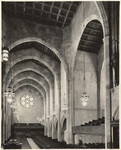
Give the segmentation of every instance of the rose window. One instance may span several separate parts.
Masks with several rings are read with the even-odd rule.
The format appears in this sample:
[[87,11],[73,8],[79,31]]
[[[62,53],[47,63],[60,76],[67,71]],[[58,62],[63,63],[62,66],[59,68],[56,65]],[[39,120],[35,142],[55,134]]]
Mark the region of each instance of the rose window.
[[29,108],[33,106],[34,104],[34,100],[31,96],[27,95],[25,95],[21,97],[20,101],[21,105],[25,108]]

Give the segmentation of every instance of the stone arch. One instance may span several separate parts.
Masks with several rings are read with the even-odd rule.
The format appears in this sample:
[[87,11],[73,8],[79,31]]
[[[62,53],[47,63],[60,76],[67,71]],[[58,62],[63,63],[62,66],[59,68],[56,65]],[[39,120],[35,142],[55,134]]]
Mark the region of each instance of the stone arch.
[[[36,73],[41,75],[41,77],[42,75],[44,79],[45,77],[45,79],[48,83],[51,88],[53,89],[53,88],[54,84],[53,86],[54,82],[53,84],[54,80],[53,77],[50,76],[52,75],[48,72],[50,71],[46,71],[46,74],[45,71],[40,70],[42,71],[36,69],[34,65],[34,68],[32,65],[32,67],[28,65],[29,66],[25,67],[24,66],[20,64],[22,63],[21,61],[19,66],[23,66],[21,69],[15,71],[15,75],[14,75],[14,71],[12,71],[12,79],[13,81],[14,77],[15,76],[21,72],[27,71],[31,71],[36,72]],[[16,67],[14,66],[18,67],[17,63],[16,65],[13,66]],[[10,82],[11,81],[8,81],[8,85]],[[9,71],[8,75],[10,73]],[[52,78],[50,79],[49,80],[50,77]]]
[[40,83],[38,83],[38,80],[32,78],[26,79],[27,78],[22,78],[21,80],[13,85],[14,89],[17,89],[21,84],[26,83],[30,83],[34,85],[39,89],[43,89],[43,93],[44,91],[47,95],[48,92],[46,88],[47,87],[45,87]]
[[[16,61],[13,61],[11,67],[11,68],[17,63],[21,61],[27,60],[28,59],[35,60],[43,64],[48,68],[49,68],[49,69],[53,74],[57,81],[58,81],[58,76],[53,67],[51,67],[51,65],[47,63],[43,60],[41,58],[41,60],[37,57],[32,58],[34,57],[32,56],[24,56],[21,58],[17,58]],[[10,70],[10,68],[8,68],[6,72],[6,77],[7,75]]]
[[36,93],[41,95],[43,99],[43,101],[46,96],[41,92],[43,91],[38,90],[35,86],[31,85],[23,85],[21,86],[18,88],[17,88],[15,92],[17,93],[21,91],[22,89],[23,88],[27,86],[28,86],[33,89],[34,89],[34,90]]
[[[25,59],[32,59],[32,60],[37,60],[38,62],[41,62],[41,60],[39,58],[36,57],[36,59],[35,58],[33,59],[33,56],[29,56],[27,57],[25,56],[26,57],[18,58],[17,62],[13,62],[13,63],[11,67],[13,67],[17,62],[24,61]],[[60,84],[59,83],[60,82],[56,73],[54,72],[53,68],[50,65],[46,63],[50,71],[50,69],[55,78],[55,81],[58,81],[55,84],[57,84],[57,86],[58,88],[57,88],[58,91],[57,92],[59,91],[59,86]],[[10,71],[10,68],[8,72]],[[57,101],[58,104],[59,102]],[[44,63],[45,64],[45,63]],[[49,67],[50,66],[50,67]],[[55,93],[54,93],[55,94]],[[59,97],[58,97],[59,98]],[[59,99],[58,99],[59,100]]]
[[[78,110],[75,109],[75,126],[81,124],[82,124],[89,121],[89,119],[91,120],[96,119],[101,116],[100,115],[99,111],[100,111],[100,98],[98,94],[99,86],[100,85],[98,81],[98,74],[97,76],[98,70],[97,65],[98,59],[97,54],[87,52],[83,51],[80,49],[81,50],[77,50],[77,54],[76,54],[74,67],[73,71],[74,79],[74,87],[77,87],[78,85],[78,88],[74,89],[74,98],[75,108],[78,108],[79,107],[83,110]],[[85,109],[83,105],[79,100],[84,91],[83,90],[83,80],[84,72],[85,70],[85,75],[86,81],[85,79],[86,85],[86,90],[87,94],[90,98],[90,99],[85,107],[88,109],[84,110],[82,109]],[[100,22],[100,26],[101,26],[101,22],[99,20],[101,19],[98,19],[99,17],[95,15],[92,15],[88,17],[84,20],[84,30],[82,31],[83,33],[81,36],[80,40],[82,43],[82,37],[85,32],[85,30],[91,22],[95,21],[96,18],[96,21]],[[86,117],[81,120],[76,119],[77,118],[76,116],[80,113],[78,112],[83,113],[86,115],[87,113],[89,117],[87,119]],[[102,40],[103,30],[101,30],[101,33],[100,40]],[[92,115],[90,115],[90,111],[89,108],[90,108],[93,107],[93,111],[91,111]],[[83,68],[83,62],[85,62],[85,68]],[[90,88],[91,89],[93,88],[95,89],[90,92]],[[87,68],[88,66],[88,70]]]
[[100,15],[102,21],[100,22],[102,22],[103,30],[105,36],[109,35],[109,27],[107,15],[105,9],[103,5],[103,2],[96,1],[98,2],[94,1],[95,4],[97,8]]
[[[40,92],[44,94],[44,97],[46,97],[46,99],[48,102],[49,103],[49,94],[47,90],[40,84],[38,84],[38,82],[33,79],[30,80],[33,81],[31,84],[29,80],[29,82],[22,80],[20,81],[22,81],[19,86],[17,82],[16,87],[15,89],[14,87],[15,91],[20,87],[24,85],[31,85],[32,86],[33,84],[33,87],[38,87],[38,89],[42,89],[39,91],[42,91]],[[46,109],[50,109],[48,108],[47,107],[49,107],[49,105],[47,106],[46,107]]]
[[[77,39],[78,43],[77,41],[78,44],[80,40],[84,30],[86,26],[90,21],[94,20],[98,20],[101,24],[103,28],[104,37],[105,36],[109,35],[109,27],[107,15],[102,2],[94,2],[96,9],[98,10],[99,16],[94,14],[94,13],[90,15],[87,16],[83,21],[80,28],[79,27],[80,33]],[[72,64],[72,65],[74,69],[75,60],[75,58]],[[77,54],[77,49],[76,52]],[[77,46],[78,48],[78,45]],[[76,57],[76,54],[75,55]]]
[[[24,86],[30,86],[36,89],[37,89],[36,86],[30,83],[25,84],[27,83],[23,84],[15,89],[15,92],[20,88]],[[41,92],[43,96],[44,99],[46,96],[46,95]]]
[[[105,63],[103,62],[103,66],[105,64],[105,70],[106,69],[108,68],[106,68],[109,64],[108,65],[106,64],[107,63],[109,59],[108,52],[106,55],[106,51],[109,51],[109,41],[108,37],[105,36],[108,36],[109,34],[109,28],[107,16],[103,5],[102,2],[95,2],[97,8],[100,14],[100,19],[97,18],[91,18],[90,20],[91,22],[91,19],[94,19],[92,20],[96,19],[99,21],[100,21],[101,24],[103,28],[103,32],[104,38],[106,37],[106,40],[105,38],[104,41],[104,58],[106,58],[105,62],[106,61],[106,63]],[[107,84],[106,86],[105,84],[104,91],[104,92],[106,98],[106,88]],[[105,76],[105,77],[109,78],[108,73],[106,76],[106,72],[104,69],[105,73],[104,72]],[[85,20],[85,22],[88,22],[89,21],[88,18],[88,16]],[[104,99],[104,105],[106,105],[106,99],[105,97]],[[75,61],[74,59],[73,67],[74,69]],[[80,38],[82,35],[83,31],[81,31],[81,33]],[[106,137],[105,137],[107,141],[107,139],[107,135],[105,135]],[[110,83],[105,83],[108,84]]]
[[[43,100],[45,96],[42,91],[41,91],[34,87],[30,85],[26,85],[31,88],[32,88],[33,91],[37,94],[41,96],[42,96]],[[16,93],[20,93],[19,92],[23,90],[21,89],[27,86],[23,86],[19,87],[16,91]]]
[[13,49],[14,47],[25,42],[25,41],[28,42],[37,42],[42,44],[49,48],[51,50],[57,55],[64,67],[67,75],[68,77],[68,72],[67,65],[65,61],[61,55],[58,50],[57,50],[47,42],[39,38],[35,37],[28,37],[26,38],[25,38],[18,40],[17,41],[13,43],[8,46],[9,50]]
[[[90,15],[84,19],[84,20],[81,26],[81,32],[78,38],[78,42],[77,49],[78,47],[79,43],[83,34],[86,27],[88,23],[94,20],[98,20],[101,24],[102,25],[103,24],[102,21],[99,16],[92,14]],[[77,50],[76,51],[75,58],[74,62],[73,67],[74,68],[76,58],[77,52]],[[104,30],[104,29],[103,28],[103,30]]]
[[[9,81],[8,83],[8,87],[12,87],[9,85],[13,84],[15,88],[15,86],[14,84],[15,84],[20,81],[23,80],[27,79],[25,80],[31,79],[41,84],[48,93],[48,102],[50,105],[50,111],[52,110],[51,107],[53,107],[54,95],[54,85],[53,85],[49,82],[48,77],[46,81],[45,78],[39,75],[39,71],[35,70],[30,68],[30,70],[26,70],[26,68],[22,69],[24,70],[18,70],[18,72],[15,72],[14,76],[13,74],[13,78],[10,83]],[[30,72],[27,76],[28,71],[30,71]],[[8,79],[10,80],[9,77]]]
[[[86,18],[84,20],[81,26],[81,30],[82,29],[80,34],[79,39],[78,41],[80,41],[81,38],[86,27],[88,23],[94,20],[98,20],[102,25],[102,21],[99,16],[92,14],[90,15]],[[78,42],[78,43],[79,43],[80,42]]]
[[[57,55],[61,62],[61,65],[63,65],[66,73],[66,78],[68,79],[68,72],[67,63],[66,62],[58,51],[59,50],[57,50],[53,47],[47,42],[46,42],[39,38],[35,37],[28,37],[26,38],[25,38],[18,40],[15,42],[9,45],[9,49],[11,50],[12,49],[16,46],[25,42],[25,41],[28,42],[33,42],[34,41],[42,44],[49,48],[51,50]],[[53,73],[57,82],[58,90],[59,88],[59,84],[58,81],[59,83],[58,77],[54,74],[56,73]],[[68,99],[68,80],[66,81],[66,85],[67,91],[66,89],[67,97],[67,101]],[[53,72],[50,68],[49,69]]]
[[[44,79],[44,78],[40,76],[40,75],[35,72],[31,71],[28,76],[27,73],[28,75],[28,71],[24,70],[26,71],[21,71],[14,76],[14,80],[10,82],[7,83],[8,88],[10,86],[12,85],[10,84],[16,84],[19,80],[26,79],[33,79],[37,81],[39,84],[41,80],[41,83],[43,83],[42,86],[47,87],[45,88],[49,89],[49,85],[47,81],[45,80]],[[23,76],[24,75],[26,76]]]

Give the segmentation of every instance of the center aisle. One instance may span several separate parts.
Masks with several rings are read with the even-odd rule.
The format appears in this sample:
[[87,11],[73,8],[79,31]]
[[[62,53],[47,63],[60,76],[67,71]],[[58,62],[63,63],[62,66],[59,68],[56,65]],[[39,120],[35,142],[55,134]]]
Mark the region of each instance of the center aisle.
[[31,149],[31,148],[25,136],[18,136],[16,137],[17,141],[20,141],[18,142],[22,143],[22,149]]
[[32,149],[40,149],[33,140],[34,139],[28,138],[27,139],[27,140],[29,144]]

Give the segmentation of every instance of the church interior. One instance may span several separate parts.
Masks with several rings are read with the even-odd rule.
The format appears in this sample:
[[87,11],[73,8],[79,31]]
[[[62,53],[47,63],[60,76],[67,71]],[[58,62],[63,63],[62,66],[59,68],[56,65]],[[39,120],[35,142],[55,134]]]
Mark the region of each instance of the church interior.
[[2,49],[1,53],[2,57],[2,72],[1,105],[1,147],[5,149],[27,149],[66,148],[73,148],[88,149],[95,148],[97,149],[114,148],[120,149],[119,140],[119,21],[120,1],[34,1],[28,2],[30,1],[1,1],[2,13]]

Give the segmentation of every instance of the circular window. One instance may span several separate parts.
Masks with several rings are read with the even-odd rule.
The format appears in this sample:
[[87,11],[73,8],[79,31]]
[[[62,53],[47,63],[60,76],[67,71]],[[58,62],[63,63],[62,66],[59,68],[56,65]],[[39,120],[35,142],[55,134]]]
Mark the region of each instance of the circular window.
[[27,95],[25,95],[21,97],[20,100],[21,105],[25,108],[29,108],[33,106],[34,104],[34,100],[31,96]]

